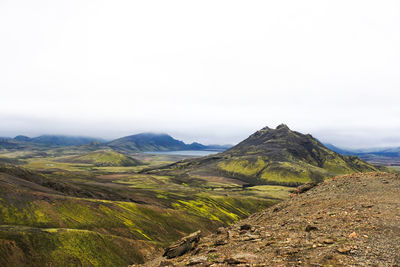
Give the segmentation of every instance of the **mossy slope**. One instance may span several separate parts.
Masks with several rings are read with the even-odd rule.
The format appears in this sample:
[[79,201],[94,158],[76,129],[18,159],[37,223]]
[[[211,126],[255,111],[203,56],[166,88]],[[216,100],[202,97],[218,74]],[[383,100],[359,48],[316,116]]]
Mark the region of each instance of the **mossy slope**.
[[112,150],[99,150],[101,151],[96,151],[77,156],[70,157],[63,160],[64,162],[81,163],[92,164],[95,166],[116,166],[114,167],[123,166],[134,166],[141,165],[141,162],[133,158]]

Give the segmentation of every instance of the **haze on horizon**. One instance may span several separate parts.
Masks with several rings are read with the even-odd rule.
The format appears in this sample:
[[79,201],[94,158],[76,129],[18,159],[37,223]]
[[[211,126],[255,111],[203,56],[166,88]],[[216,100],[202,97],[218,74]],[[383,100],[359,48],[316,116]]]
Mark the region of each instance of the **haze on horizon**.
[[311,134],[323,141],[350,148],[387,146],[400,146],[400,1],[249,1],[110,1],[78,0],[66,1],[0,1],[0,90],[1,95],[0,116],[0,136],[55,134],[92,136],[110,139],[141,132],[164,132],[187,142],[197,141],[207,144],[237,143],[255,131],[265,126],[274,127],[283,122],[294,130]]

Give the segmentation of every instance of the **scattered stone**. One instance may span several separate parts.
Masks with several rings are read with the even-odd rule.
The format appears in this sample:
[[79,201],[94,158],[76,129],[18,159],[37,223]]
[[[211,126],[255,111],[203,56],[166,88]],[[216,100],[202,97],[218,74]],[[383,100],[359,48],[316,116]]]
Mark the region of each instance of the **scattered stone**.
[[351,232],[353,233],[349,234],[348,238],[352,238],[353,239],[357,238],[357,236],[356,232]]
[[227,244],[227,241],[224,239],[217,239],[214,243],[215,246],[219,246]]
[[217,234],[223,234],[227,233],[227,229],[224,227],[219,227],[217,230]]
[[197,245],[200,240],[201,231],[197,231],[197,232],[191,234],[185,237],[184,237],[166,249],[163,255],[163,256],[168,258],[169,259],[177,257],[182,255],[194,249]]
[[273,212],[277,212],[281,209],[279,207],[275,207],[273,210]]
[[224,259],[224,263],[231,264],[239,264],[250,263],[256,261],[258,257],[256,255],[249,253],[240,253],[236,255],[235,256]]
[[347,246],[341,246],[343,247],[340,247],[336,250],[340,253],[343,254],[348,254],[351,250],[351,248]]
[[261,236],[257,235],[248,234],[243,237],[243,241],[249,241],[257,239],[261,238],[259,237]]
[[333,244],[334,242],[334,240],[332,239],[325,239],[324,238],[323,243],[328,244]]
[[371,204],[361,204],[361,207],[366,208],[371,208],[374,206]]
[[243,260],[239,260],[232,257],[230,257],[225,259],[224,260],[223,262],[228,264],[231,265],[235,265],[245,263],[247,262]]
[[307,225],[305,229],[306,232],[309,232],[314,231],[319,229],[315,226],[311,225]]
[[250,230],[251,229],[251,225],[247,224],[244,224],[240,226],[240,230]]
[[307,183],[298,187],[294,190],[294,194],[301,194],[309,190],[317,185],[317,183]]
[[187,266],[198,265],[205,265],[207,262],[208,258],[205,256],[198,256],[200,257],[196,257],[189,259],[189,263],[188,261]]
[[170,266],[174,266],[174,264],[170,261],[163,259],[165,260],[162,260],[159,264],[159,266],[166,266],[164,267]]

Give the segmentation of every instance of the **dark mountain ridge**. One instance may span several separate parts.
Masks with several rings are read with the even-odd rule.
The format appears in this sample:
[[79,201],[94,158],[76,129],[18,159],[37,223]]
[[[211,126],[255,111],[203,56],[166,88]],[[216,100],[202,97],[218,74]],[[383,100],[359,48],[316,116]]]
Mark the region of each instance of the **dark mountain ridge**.
[[89,137],[74,136],[58,135],[42,135],[37,137],[31,138],[22,136],[18,136],[14,138],[15,140],[31,142],[33,143],[46,145],[53,146],[73,146],[82,145],[90,143],[94,141],[101,142],[105,142],[102,140],[97,138]]
[[166,151],[189,150],[223,150],[227,148],[226,146],[211,145],[209,146],[194,142],[190,144],[187,144],[182,141],[178,140],[167,134],[161,133],[141,133],[133,135],[120,138],[107,143],[107,146],[119,151],[132,152],[155,151]]

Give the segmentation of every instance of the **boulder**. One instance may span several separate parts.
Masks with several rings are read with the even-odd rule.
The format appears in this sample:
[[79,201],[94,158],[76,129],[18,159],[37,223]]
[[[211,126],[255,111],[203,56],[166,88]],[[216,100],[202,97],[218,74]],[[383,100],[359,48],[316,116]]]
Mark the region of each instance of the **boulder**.
[[194,249],[197,245],[200,240],[201,231],[198,231],[184,237],[172,245],[165,249],[163,256],[169,258],[169,259],[177,257],[182,255]]

